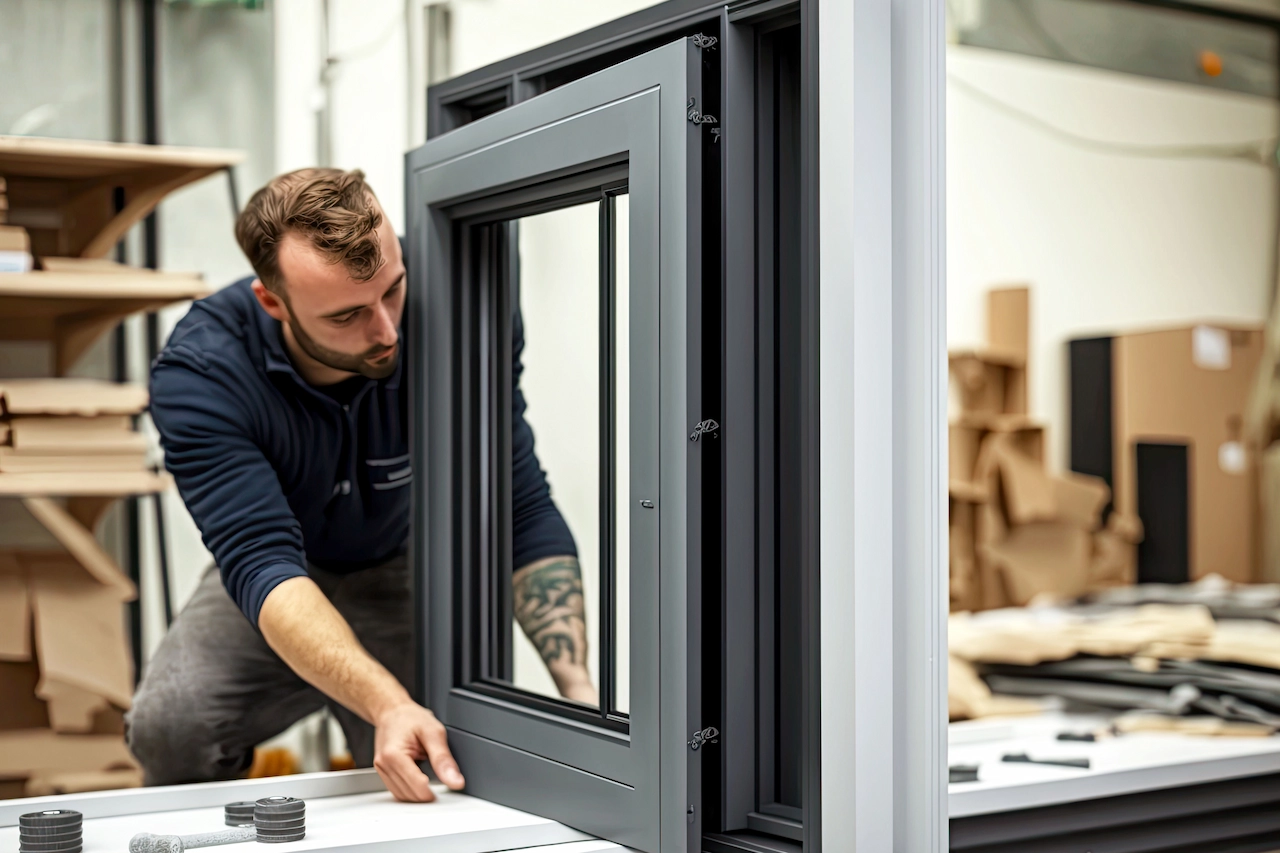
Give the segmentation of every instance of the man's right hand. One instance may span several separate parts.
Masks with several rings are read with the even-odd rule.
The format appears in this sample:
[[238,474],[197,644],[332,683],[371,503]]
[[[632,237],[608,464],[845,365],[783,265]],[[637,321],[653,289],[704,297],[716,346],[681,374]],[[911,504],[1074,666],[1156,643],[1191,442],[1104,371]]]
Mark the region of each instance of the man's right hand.
[[445,728],[429,710],[415,703],[401,684],[361,646],[351,628],[310,578],[296,577],[281,582],[266,597],[259,616],[259,626],[269,645],[298,675],[376,727],[374,765],[388,789],[399,801],[428,802],[436,799],[425,774],[418,767],[416,762],[427,758],[439,779],[452,790],[461,790],[465,782],[448,748]]
[[438,778],[451,790],[462,790],[465,782],[448,747],[446,730],[431,711],[409,700],[394,706],[374,720],[376,728],[374,766],[388,789],[398,800],[409,802],[430,802],[436,799],[426,776],[416,763],[426,758]]

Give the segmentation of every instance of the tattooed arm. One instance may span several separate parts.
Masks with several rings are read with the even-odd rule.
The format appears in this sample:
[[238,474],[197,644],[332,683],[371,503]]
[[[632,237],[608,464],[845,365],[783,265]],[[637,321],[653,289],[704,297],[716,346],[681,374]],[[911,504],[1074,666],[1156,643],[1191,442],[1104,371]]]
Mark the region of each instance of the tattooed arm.
[[583,595],[580,568],[576,557],[561,556],[538,560],[519,569],[512,577],[514,615],[544,661],[561,694],[567,698],[597,705],[598,697],[587,670],[587,645]]

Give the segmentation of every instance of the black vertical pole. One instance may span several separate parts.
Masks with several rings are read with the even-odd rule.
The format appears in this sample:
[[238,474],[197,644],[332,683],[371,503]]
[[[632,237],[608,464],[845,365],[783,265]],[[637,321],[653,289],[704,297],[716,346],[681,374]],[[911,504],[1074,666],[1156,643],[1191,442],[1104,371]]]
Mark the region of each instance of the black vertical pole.
[[[144,143],[160,144],[158,76],[159,31],[158,18],[160,0],[141,0],[142,92]],[[157,552],[162,585],[162,595],[166,627],[172,623],[172,602],[168,561],[166,529],[162,493],[156,493],[152,498],[156,531]],[[144,265],[150,269],[159,269],[158,217],[153,211],[144,221]],[[147,363],[148,367],[159,353],[159,333],[158,316],[154,311],[146,315]]]
[[[136,496],[125,499],[125,560],[127,574],[137,587],[140,577],[140,545],[139,500]],[[128,338],[125,326],[121,324],[116,326],[113,333],[113,377],[116,382],[128,382]],[[138,597],[129,603],[129,622],[135,681],[140,678],[142,667],[141,605]],[[125,205],[124,188],[116,187],[114,194],[114,207],[118,213]],[[123,242],[116,247],[117,261],[122,263],[128,260]],[[132,427],[137,428],[137,416]]]

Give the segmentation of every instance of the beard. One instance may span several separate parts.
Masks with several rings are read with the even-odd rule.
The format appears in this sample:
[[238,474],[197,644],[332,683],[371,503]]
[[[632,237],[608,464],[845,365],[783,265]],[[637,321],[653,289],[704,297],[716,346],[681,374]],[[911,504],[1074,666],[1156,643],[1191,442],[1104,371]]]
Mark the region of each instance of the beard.
[[400,352],[399,341],[391,347],[376,346],[359,354],[348,354],[326,348],[318,344],[291,315],[290,326],[295,339],[306,354],[325,366],[346,372],[356,373],[372,379],[384,379],[391,375],[397,366]]

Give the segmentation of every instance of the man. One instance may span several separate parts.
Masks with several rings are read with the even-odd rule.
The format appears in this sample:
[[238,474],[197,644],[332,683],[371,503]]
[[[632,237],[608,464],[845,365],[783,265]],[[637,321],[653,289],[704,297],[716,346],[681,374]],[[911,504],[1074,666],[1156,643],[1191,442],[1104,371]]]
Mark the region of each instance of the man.
[[[236,223],[236,237],[257,274],[193,305],[152,367],[151,408],[171,473],[221,572],[210,569],[149,664],[127,720],[128,741],[150,785],[235,778],[249,766],[255,746],[328,702],[342,726],[357,765],[375,766],[390,791],[401,801],[429,801],[435,798],[417,761],[426,758],[440,780],[455,791],[465,785],[440,721],[411,698],[413,613],[405,555],[412,476],[400,327],[407,289],[401,245],[360,171],[306,169],[276,177],[254,195]],[[596,702],[587,669],[581,581],[572,536],[551,499],[517,387],[513,389],[513,523],[514,545],[513,608],[565,697]],[[522,329],[516,316],[514,376],[519,377]]]

